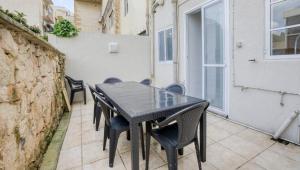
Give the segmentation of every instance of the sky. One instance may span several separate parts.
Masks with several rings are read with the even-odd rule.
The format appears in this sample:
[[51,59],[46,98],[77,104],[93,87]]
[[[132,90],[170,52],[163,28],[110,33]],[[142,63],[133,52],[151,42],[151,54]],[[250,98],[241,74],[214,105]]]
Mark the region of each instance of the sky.
[[61,6],[65,7],[71,11],[72,12],[74,12],[74,8],[73,10],[74,6],[74,0],[52,0],[55,6]]

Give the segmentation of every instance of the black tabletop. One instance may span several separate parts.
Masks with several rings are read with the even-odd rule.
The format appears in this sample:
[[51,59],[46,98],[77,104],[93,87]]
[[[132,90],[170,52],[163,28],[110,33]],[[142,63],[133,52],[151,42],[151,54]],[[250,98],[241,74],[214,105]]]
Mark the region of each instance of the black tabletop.
[[110,101],[122,114],[128,121],[144,121],[151,120],[166,116],[173,113],[178,110],[189,106],[193,104],[199,103],[205,101],[203,100],[192,97],[178,94],[167,91],[164,89],[160,89],[155,87],[143,85],[139,83],[135,82],[121,82],[123,83],[109,84],[97,84],[96,87],[97,91],[103,93]]

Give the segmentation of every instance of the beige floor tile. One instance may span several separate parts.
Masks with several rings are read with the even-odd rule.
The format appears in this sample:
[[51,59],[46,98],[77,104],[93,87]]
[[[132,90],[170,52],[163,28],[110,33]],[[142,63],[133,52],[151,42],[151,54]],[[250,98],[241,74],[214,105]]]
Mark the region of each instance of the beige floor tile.
[[[167,161],[167,159],[165,150],[161,150],[161,145],[157,143],[156,144],[152,144],[151,147],[151,149],[157,153],[166,163]],[[184,148],[184,154],[182,155],[177,154],[177,157],[180,158],[190,154],[195,153],[194,150],[187,146],[187,147]]]
[[103,149],[103,143],[98,141],[90,143],[89,143],[82,146],[82,155],[83,163],[86,164],[94,162],[98,160],[99,160],[103,159],[108,158],[109,154],[108,143],[107,144],[107,148],[104,152]]
[[230,170],[235,169],[242,165],[242,164],[246,162],[246,158],[245,160],[244,158],[223,146],[220,144],[216,143],[211,145],[207,148],[207,161],[213,165],[215,167],[222,170]]
[[275,143],[272,139],[271,141],[271,136],[267,135],[262,133],[248,128],[249,129],[244,130],[236,135],[248,141],[264,147],[266,148],[271,146],[271,145]]
[[111,169],[109,166],[109,160],[108,158],[96,161],[89,164],[85,164],[83,167],[84,170],[126,170],[126,169],[118,153],[116,153],[116,156],[114,161],[114,165]]
[[219,121],[224,120],[224,119],[218,116],[217,116],[213,113],[208,112],[207,115],[207,123],[209,124],[213,124]]
[[275,170],[299,170],[300,168],[300,162],[295,161],[285,156],[269,150],[268,150],[264,152],[257,157],[252,160],[251,162],[253,162],[257,164],[266,169]]
[[67,150],[71,148],[76,147],[81,145],[81,133],[71,133],[68,129],[68,132],[67,132],[65,137],[64,140],[62,147],[62,150]]
[[[97,130],[95,128],[95,123],[94,125],[92,121],[85,121],[87,122],[83,122],[82,125],[82,131],[95,130],[93,131]],[[100,127],[99,128],[100,130]]]
[[233,135],[221,141],[219,141],[219,143],[242,156],[248,160],[252,158],[260,153],[266,149],[263,146],[252,143],[237,136]]
[[122,132],[124,133],[121,133],[120,137],[119,137],[117,149],[118,149],[119,153],[124,153],[130,151],[131,145],[130,141],[127,140],[126,136],[126,132]]
[[72,110],[71,117],[72,118],[80,117],[81,115],[81,110],[80,109],[78,110]]
[[257,164],[250,162],[247,163],[241,167],[237,169],[240,170],[266,170],[266,169],[262,167]]
[[215,126],[222,129],[226,129],[226,131],[228,131],[232,134],[234,134],[242,131],[248,128],[245,127],[240,125],[239,125],[235,123],[231,122],[227,120],[223,120],[219,121],[215,123],[214,122],[214,126]]
[[87,123],[85,122],[92,124],[93,124],[93,115],[87,114],[82,114],[82,123]]
[[[195,154],[190,154],[186,156],[181,158],[182,159],[178,159],[178,170],[199,170],[198,165],[197,158]],[[216,170],[218,169],[209,163],[207,162],[205,163],[201,163],[202,169],[203,170]],[[168,170],[168,165],[166,164],[156,169],[159,170]]]
[[[269,148],[269,150],[280,154],[285,156],[293,160],[300,162],[300,146],[294,145],[296,144],[291,144],[291,143],[287,145],[282,144],[278,143],[275,144]],[[300,170],[300,167],[299,168]]]
[[232,135],[231,133],[221,128],[219,128],[213,125],[208,125],[207,128],[207,136],[211,139],[215,141],[219,141]]
[[[150,150],[149,165],[149,169],[155,169],[159,167],[160,167],[166,163],[163,159],[161,159],[159,155],[155,152],[152,150]],[[127,170],[131,169],[131,151],[120,154],[121,158],[123,161]],[[145,169],[145,160],[142,159],[142,155],[140,151],[139,160],[140,169]]]
[[64,170],[81,166],[81,146],[78,146],[67,150],[61,151],[60,154],[58,163],[57,168],[59,170]]
[[72,105],[72,111],[76,111],[81,109],[81,103],[77,103],[77,101],[75,104],[75,101]]
[[91,130],[82,131],[82,141],[83,145],[86,144],[94,142],[102,142],[103,140],[104,130],[102,129],[98,131],[93,130],[95,129],[89,129]]

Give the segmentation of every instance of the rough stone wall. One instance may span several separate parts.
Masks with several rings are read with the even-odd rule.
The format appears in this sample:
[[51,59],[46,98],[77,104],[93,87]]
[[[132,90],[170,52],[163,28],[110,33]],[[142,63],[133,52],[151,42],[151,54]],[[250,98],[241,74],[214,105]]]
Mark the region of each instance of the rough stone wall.
[[0,169],[36,169],[41,159],[48,142],[51,138],[53,132],[58,124],[63,111],[64,103],[62,93],[62,83],[64,72],[64,55],[51,48],[47,48],[46,42],[41,45],[42,40],[40,40],[32,34],[32,37],[28,31],[17,28],[16,30],[11,24],[0,22]]

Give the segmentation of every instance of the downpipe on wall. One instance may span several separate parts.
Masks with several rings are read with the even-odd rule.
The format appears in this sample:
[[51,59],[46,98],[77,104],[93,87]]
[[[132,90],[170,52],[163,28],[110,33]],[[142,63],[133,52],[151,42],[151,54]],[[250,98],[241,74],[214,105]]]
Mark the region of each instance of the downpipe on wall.
[[289,118],[284,121],[283,123],[275,133],[273,136],[273,139],[277,140],[280,136],[289,126],[293,121],[294,120],[299,116],[300,112],[300,110],[296,111],[292,114],[291,114]]
[[172,0],[173,8],[173,15],[172,13],[173,19],[173,81],[177,83],[178,81],[179,83],[178,60],[178,10],[177,6],[178,4],[178,0]]
[[154,79],[155,77],[155,30],[154,32],[155,28],[155,16],[156,8],[159,6],[163,6],[164,2],[164,0],[152,0],[151,13],[151,37],[150,35],[151,39],[150,38],[151,42],[151,58],[150,63],[151,67],[150,72],[151,70],[151,78]]

